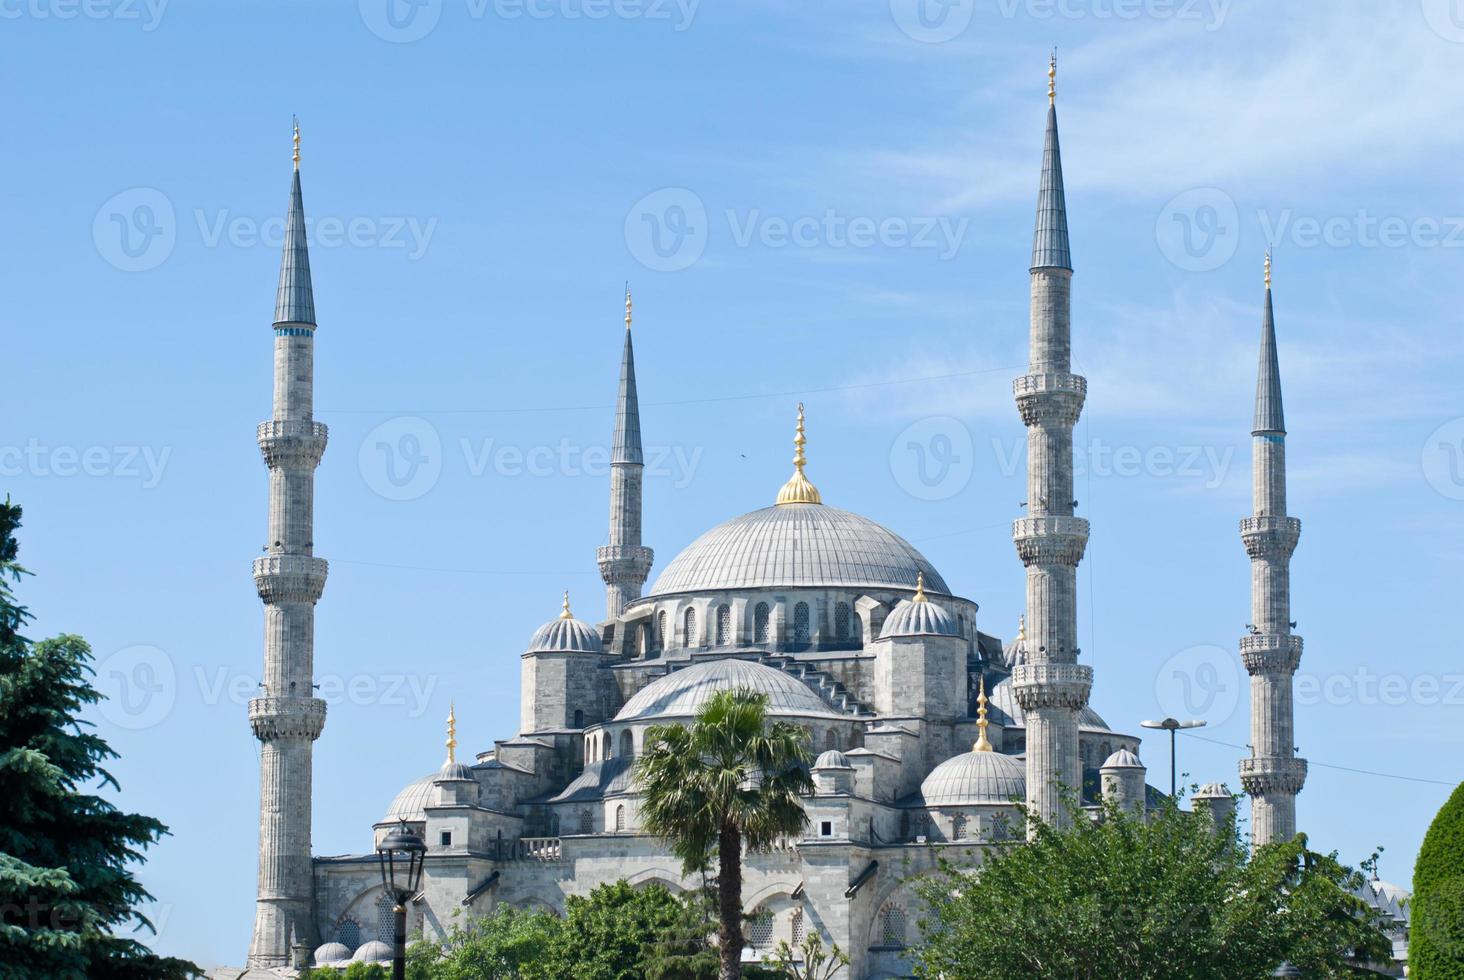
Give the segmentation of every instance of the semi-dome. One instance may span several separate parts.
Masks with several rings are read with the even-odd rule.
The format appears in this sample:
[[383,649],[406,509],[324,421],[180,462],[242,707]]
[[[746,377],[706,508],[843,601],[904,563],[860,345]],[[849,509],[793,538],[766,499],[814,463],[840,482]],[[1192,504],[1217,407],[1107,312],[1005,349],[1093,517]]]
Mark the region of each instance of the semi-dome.
[[936,635],[941,636],[959,636],[959,629],[954,619],[942,606],[929,600],[924,593],[923,574],[918,576],[916,592],[913,598],[900,601],[886,619],[880,634],[881,639],[906,636]]
[[815,759],[812,769],[852,769],[852,765],[846,755],[839,750],[831,749],[823,752]]
[[574,652],[599,653],[603,651],[603,644],[600,635],[592,626],[574,618],[569,607],[568,592],[564,595],[562,611],[559,616],[539,628],[532,637],[527,653],[550,652]]
[[363,963],[391,962],[393,955],[392,947],[384,942],[377,940],[372,940],[358,947],[351,959],[352,962]]
[[[1142,762],[1133,752],[1126,748],[1120,748],[1109,756],[1101,765],[1100,769],[1146,769]],[[1208,790],[1214,788],[1222,791],[1222,795],[1231,795],[1218,784],[1209,784],[1203,789]]]
[[318,966],[329,965],[348,962],[351,957],[351,950],[341,942],[327,942],[318,947],[313,954],[313,963]]
[[401,820],[412,822],[426,820],[425,808],[431,796],[434,781],[441,778],[437,771],[408,784],[396,795],[380,823],[395,823]]
[[1024,799],[1026,790],[1024,763],[1012,756],[992,751],[972,751],[947,760],[935,768],[921,785],[920,794],[926,806],[952,806],[1008,803],[1014,799]]
[[735,689],[749,689],[768,696],[767,713],[771,716],[844,717],[830,707],[804,683],[781,670],[753,661],[737,659],[723,659],[701,663],[673,672],[650,683],[630,698],[615,717],[614,722],[637,721],[660,718],[691,717],[718,691]]
[[949,594],[945,581],[924,556],[898,535],[871,520],[848,511],[813,503],[780,504],[748,513],[713,528],[695,540],[666,566],[648,593],[650,597],[721,590],[789,587],[914,588],[922,572],[927,587],[936,593]]
[[[990,689],[990,700],[993,723],[999,724],[1005,727],[1016,727],[1025,728],[1025,717],[1024,712],[1016,698],[1011,677],[1005,677]],[[1079,715],[1079,728],[1110,732],[1106,722],[1089,706],[1084,706]]]

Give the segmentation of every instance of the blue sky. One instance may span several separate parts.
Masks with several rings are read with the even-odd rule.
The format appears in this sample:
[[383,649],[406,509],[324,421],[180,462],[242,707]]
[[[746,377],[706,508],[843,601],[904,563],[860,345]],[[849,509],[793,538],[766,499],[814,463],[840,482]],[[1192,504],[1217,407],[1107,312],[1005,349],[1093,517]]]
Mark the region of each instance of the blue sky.
[[[1464,685],[1456,645],[1464,511],[1459,174],[1464,10],[1449,0],[1294,7],[1182,0],[884,0],[859,4],[630,0],[425,0],[420,5],[22,0],[5,4],[0,77],[12,93],[0,257],[8,271],[0,483],[27,511],[22,547],[37,635],[78,631],[92,642],[110,701],[95,718],[117,750],[122,803],[172,826],[140,874],[158,899],[159,949],[212,963],[241,961],[253,915],[258,753],[244,714],[261,665],[261,610],[247,570],[263,539],[267,484],[253,429],[270,412],[271,318],[289,171],[290,114],[299,113],[318,318],[316,405],[332,435],[317,482],[317,552],[332,563],[317,622],[316,670],[332,704],[315,756],[315,849],[358,852],[396,789],[439,764],[448,701],[455,698],[463,747],[481,751],[517,729],[519,651],[566,590],[586,618],[603,608],[593,550],[605,537],[608,448],[626,279],[632,283],[648,472],[645,530],[659,567],[707,526],[770,502],[787,473],[795,402],[808,404],[809,474],[829,503],[867,514],[907,536],[980,611],[980,628],[1009,639],[1022,606],[1023,574],[1009,537],[1024,491],[1024,436],[1009,390],[1025,363],[1028,265],[1049,48],[1059,47],[1058,93],[1075,271],[1074,353],[1091,391],[1078,433],[1080,510],[1094,527],[1081,575],[1083,647],[1097,674],[1092,703],[1119,730],[1164,713],[1208,717],[1212,727],[1181,742],[1181,770],[1232,784],[1249,726],[1236,642],[1249,618],[1249,577],[1236,522],[1249,511],[1249,442],[1264,246],[1275,240],[1277,322],[1289,428],[1292,512],[1303,519],[1292,606],[1307,646],[1298,683],[1297,739],[1313,767],[1297,811],[1315,844],[1355,860],[1384,845],[1383,877],[1406,884],[1426,823],[1457,780]],[[1162,783],[1168,747],[1149,738],[1142,754]]]

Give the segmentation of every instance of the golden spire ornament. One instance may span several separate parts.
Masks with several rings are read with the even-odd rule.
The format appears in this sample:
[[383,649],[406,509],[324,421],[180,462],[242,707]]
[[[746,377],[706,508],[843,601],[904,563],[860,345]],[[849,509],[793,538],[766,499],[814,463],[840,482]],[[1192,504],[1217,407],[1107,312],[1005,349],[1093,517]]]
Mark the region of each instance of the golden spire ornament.
[[300,130],[298,122],[298,117],[292,117],[293,123],[293,154],[292,159],[295,172],[299,170],[300,156]]
[[821,497],[818,490],[809,482],[804,474],[806,460],[804,449],[806,442],[804,418],[804,407],[801,401],[798,405],[798,412],[794,442],[795,446],[795,454],[793,459],[794,473],[779,491],[776,502],[779,505],[796,504],[821,504]]
[[1019,615],[1019,626],[1016,638],[1016,642],[1020,644],[1024,643],[1026,639],[1025,628],[1025,613]]
[[1264,283],[1267,290],[1271,288],[1272,257],[1270,248],[1268,247],[1265,254],[1264,267]]
[[625,291],[625,313],[624,320],[627,331],[631,330],[632,320],[632,299],[630,287],[627,280]]
[[1055,89],[1056,59],[1055,48],[1050,57],[1048,73],[1048,97],[1050,106],[1055,104]]
[[915,602],[924,602],[928,601],[927,597],[923,589],[923,569],[917,573],[917,581],[916,590],[912,600]]
[[988,710],[987,706],[989,700],[985,692],[984,675],[980,678],[980,687],[977,701],[978,705],[978,737],[973,747],[973,752],[991,752],[995,750],[987,738],[987,728],[989,723],[987,719]]
[[456,737],[455,705],[450,701],[450,711],[447,719],[448,735],[445,743],[447,750],[447,764],[455,764],[455,750],[458,744]]
[[570,608],[569,597],[567,589],[563,594],[562,610],[558,618],[562,620],[566,620],[573,619],[573,615]]

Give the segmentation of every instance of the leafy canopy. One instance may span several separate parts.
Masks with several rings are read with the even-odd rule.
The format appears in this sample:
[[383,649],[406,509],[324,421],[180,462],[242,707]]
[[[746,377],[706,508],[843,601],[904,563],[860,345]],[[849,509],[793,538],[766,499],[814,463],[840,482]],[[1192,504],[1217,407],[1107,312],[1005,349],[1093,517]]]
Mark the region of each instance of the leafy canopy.
[[1422,980],[1464,980],[1464,783],[1456,788],[1435,817],[1425,836],[1416,861],[1413,882],[1415,892],[1410,916],[1409,961],[1411,975]]

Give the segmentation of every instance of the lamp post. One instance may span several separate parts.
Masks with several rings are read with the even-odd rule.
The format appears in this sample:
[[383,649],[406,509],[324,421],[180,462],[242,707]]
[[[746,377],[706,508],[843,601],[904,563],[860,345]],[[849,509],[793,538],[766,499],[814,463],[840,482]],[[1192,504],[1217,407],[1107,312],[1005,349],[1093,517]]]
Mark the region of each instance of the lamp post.
[[420,888],[426,846],[422,838],[411,832],[405,820],[401,820],[398,827],[392,830],[376,847],[384,889],[394,902],[393,980],[405,980],[406,903]]
[[1146,728],[1167,730],[1171,737],[1171,799],[1177,799],[1176,732],[1181,729],[1192,729],[1205,726],[1208,722],[1196,719],[1181,721],[1171,717],[1167,717],[1160,721],[1150,720],[1142,720],[1141,725]]

